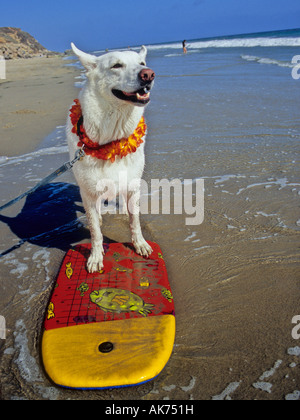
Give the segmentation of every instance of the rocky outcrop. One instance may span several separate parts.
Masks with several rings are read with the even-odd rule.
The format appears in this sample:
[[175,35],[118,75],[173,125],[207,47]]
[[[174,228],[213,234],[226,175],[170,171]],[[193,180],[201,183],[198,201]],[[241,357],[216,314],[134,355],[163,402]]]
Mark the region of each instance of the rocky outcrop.
[[0,27],[0,54],[6,59],[25,58],[29,58],[37,56],[45,56],[53,54],[51,51],[49,51],[38,42],[34,37],[18,28],[6,27]]

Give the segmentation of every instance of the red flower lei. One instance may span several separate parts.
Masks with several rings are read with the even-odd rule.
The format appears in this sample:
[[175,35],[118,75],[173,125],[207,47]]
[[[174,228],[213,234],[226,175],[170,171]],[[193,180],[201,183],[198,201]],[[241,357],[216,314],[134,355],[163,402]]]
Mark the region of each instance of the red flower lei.
[[134,132],[134,133],[127,138],[123,138],[119,140],[116,140],[104,145],[100,145],[96,142],[92,142],[87,135],[83,126],[83,119],[81,107],[79,100],[75,99],[75,105],[72,106],[70,113],[71,122],[73,127],[71,132],[79,136],[78,148],[84,146],[84,150],[85,154],[103,160],[109,160],[113,163],[115,160],[116,156],[124,157],[131,153],[135,153],[137,149],[143,142],[142,138],[146,135],[147,126],[143,116]]

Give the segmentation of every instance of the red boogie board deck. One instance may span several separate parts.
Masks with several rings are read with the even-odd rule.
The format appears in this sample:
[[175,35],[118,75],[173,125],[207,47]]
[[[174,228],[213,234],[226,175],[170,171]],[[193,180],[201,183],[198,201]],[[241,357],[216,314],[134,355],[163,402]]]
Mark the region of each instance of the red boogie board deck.
[[123,244],[117,243],[105,244],[104,269],[99,272],[91,274],[86,271],[87,258],[90,254],[91,244],[79,245],[67,253],[62,265],[46,316],[42,347],[43,362],[49,376],[58,385],[70,388],[85,389],[100,389],[135,385],[151,380],[159,374],[169,360],[173,347],[175,336],[175,319],[173,299],[169,283],[165,264],[161,250],[157,244],[150,242],[153,252],[149,258],[144,258],[136,254],[131,244]]

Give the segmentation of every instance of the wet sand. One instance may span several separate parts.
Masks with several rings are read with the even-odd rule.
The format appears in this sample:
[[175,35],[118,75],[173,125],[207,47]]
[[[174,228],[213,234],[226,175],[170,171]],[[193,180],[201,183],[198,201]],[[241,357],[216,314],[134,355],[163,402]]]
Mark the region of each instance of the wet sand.
[[[168,269],[176,310],[176,340],[173,354],[164,371],[153,381],[138,387],[101,391],[74,391],[57,388],[49,379],[43,370],[40,353],[42,325],[49,298],[65,251],[73,244],[89,240],[89,233],[78,190],[72,174],[67,174],[21,203],[3,212],[0,218],[1,287],[0,314],[6,317],[8,332],[6,341],[0,340],[0,364],[1,398],[6,399],[93,399],[110,401],[117,400],[202,400],[206,399],[263,400],[297,399],[300,387],[299,362],[300,351],[299,342],[292,337],[292,318],[299,313],[299,138],[300,134],[295,87],[283,70],[271,69],[265,77],[276,84],[279,77],[282,88],[282,96],[263,80],[268,95],[264,95],[254,82],[240,93],[236,74],[242,74],[241,85],[246,71],[244,64],[236,63],[236,68],[225,71],[223,64],[210,75],[197,75],[199,83],[191,85],[187,77],[167,77],[164,67],[166,58],[154,57],[151,66],[157,70],[158,77],[150,106],[146,112],[149,133],[147,138],[145,180],[168,178],[191,179],[203,178],[205,182],[205,220],[200,226],[185,226],[185,215],[142,215],[142,222],[145,238],[160,243]],[[40,179],[68,159],[63,127],[58,127],[34,152],[1,161],[1,204],[33,185]],[[102,232],[106,238],[118,241],[130,241],[128,222],[125,216],[105,215]],[[73,96],[74,69],[69,69],[68,82],[60,85],[61,97]],[[249,67],[249,75],[260,69]],[[25,99],[17,96],[15,90],[15,103]],[[283,106],[286,95],[289,99],[288,105]]]

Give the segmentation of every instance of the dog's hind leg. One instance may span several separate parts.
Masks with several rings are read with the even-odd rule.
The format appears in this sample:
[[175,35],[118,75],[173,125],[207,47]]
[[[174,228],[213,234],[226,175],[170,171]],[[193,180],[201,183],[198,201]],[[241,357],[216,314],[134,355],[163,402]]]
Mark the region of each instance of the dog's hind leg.
[[145,257],[149,257],[153,251],[150,245],[146,241],[143,236],[140,223],[140,219],[139,215],[140,211],[139,199],[140,199],[140,191],[134,191],[132,192],[128,192],[127,202],[127,206],[129,215],[130,226],[132,239],[132,242],[135,248],[136,252],[140,255]]
[[96,208],[89,200],[82,197],[85,210],[90,230],[92,247],[90,256],[87,263],[87,268],[89,273],[93,273],[102,270],[103,266],[103,257],[104,253],[103,244],[103,236],[101,231],[102,219]]

